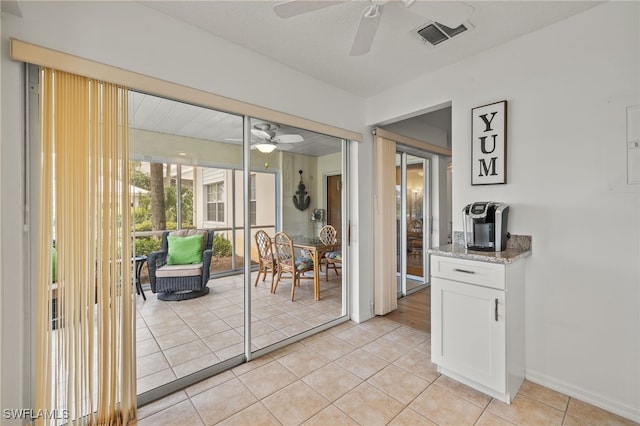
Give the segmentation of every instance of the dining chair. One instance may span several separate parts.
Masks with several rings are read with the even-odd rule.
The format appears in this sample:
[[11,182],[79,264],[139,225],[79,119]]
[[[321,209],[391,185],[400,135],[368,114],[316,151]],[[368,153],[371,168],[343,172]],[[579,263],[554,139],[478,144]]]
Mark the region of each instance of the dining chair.
[[[341,249],[331,250],[324,253],[321,260],[321,264],[325,262],[326,268],[326,275],[325,275],[327,282],[329,275],[329,267],[332,266],[337,276],[339,276],[337,268],[337,264],[341,266]],[[326,245],[334,245],[338,242],[336,237],[337,233],[335,229],[332,225],[324,225],[320,230],[319,237],[322,243]]]
[[272,245],[271,237],[263,230],[258,230],[255,235],[255,239],[259,256],[259,262],[255,285],[257,286],[261,273],[263,282],[266,278],[267,272],[271,272],[271,288],[273,292],[274,281],[276,270],[276,265]]
[[292,276],[291,297],[291,301],[294,301],[295,287],[300,285],[300,279],[303,273],[314,269],[313,259],[305,257],[296,257],[292,240],[285,232],[280,232],[275,234],[273,241],[273,246],[275,251],[277,263],[277,275],[271,292],[275,294],[279,282],[283,273],[290,273]]

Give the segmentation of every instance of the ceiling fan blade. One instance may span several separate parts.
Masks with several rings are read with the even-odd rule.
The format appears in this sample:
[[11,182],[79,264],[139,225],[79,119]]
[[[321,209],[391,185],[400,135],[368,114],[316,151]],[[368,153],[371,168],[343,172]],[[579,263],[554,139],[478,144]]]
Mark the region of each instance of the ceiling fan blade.
[[372,5],[365,9],[362,15],[350,53],[351,56],[359,56],[368,53],[370,50],[379,24],[383,9],[383,6],[379,5]]
[[347,0],[332,1],[334,0],[326,1],[322,1],[314,0],[316,1],[304,0],[288,0],[274,5],[274,11],[280,18],[287,18],[299,15],[331,6],[346,2]]
[[273,142],[281,143],[285,144],[296,143],[304,141],[304,139],[301,135],[293,134],[283,134],[285,135],[281,135],[274,137]]
[[251,130],[252,135],[258,138],[265,140],[271,140],[275,135],[274,131],[260,129],[258,128],[252,127]]
[[471,6],[459,1],[426,1],[416,0],[413,4],[409,5],[407,10],[411,12],[435,21],[444,25],[450,28],[456,28],[468,20],[475,9]]

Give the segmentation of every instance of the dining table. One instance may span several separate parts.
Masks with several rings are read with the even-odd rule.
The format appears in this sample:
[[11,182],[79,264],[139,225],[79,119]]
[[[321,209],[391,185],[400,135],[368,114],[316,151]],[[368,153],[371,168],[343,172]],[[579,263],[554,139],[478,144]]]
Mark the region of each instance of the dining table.
[[313,270],[314,276],[313,278],[314,282],[314,300],[320,300],[320,261],[326,252],[332,251],[341,246],[339,241],[332,244],[324,244],[319,238],[304,236],[301,236],[292,238],[294,248],[298,248],[302,250],[307,250],[312,258],[314,266]]

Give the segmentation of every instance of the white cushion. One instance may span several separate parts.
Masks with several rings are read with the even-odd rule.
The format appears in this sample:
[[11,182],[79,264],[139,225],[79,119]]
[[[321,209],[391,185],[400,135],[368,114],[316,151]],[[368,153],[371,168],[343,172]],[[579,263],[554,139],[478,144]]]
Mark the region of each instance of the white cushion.
[[203,266],[202,262],[197,264],[175,265],[165,265],[161,267],[156,270],[156,277],[161,278],[178,277],[197,276],[202,275],[202,270]]

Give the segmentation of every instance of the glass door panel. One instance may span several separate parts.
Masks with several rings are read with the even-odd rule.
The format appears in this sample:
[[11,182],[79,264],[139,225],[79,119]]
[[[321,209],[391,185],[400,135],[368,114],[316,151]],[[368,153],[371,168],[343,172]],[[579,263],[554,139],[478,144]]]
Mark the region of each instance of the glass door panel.
[[424,264],[424,259],[425,235],[424,230],[425,226],[424,205],[425,159],[407,155],[406,178],[406,202],[407,206],[406,213],[407,281],[407,291],[410,291],[425,283]]
[[[302,129],[251,118],[252,145],[250,152],[250,200],[251,231],[251,260],[254,265],[251,281],[251,346],[255,356],[268,351],[295,337],[342,317],[345,310],[344,287],[346,283],[344,271],[346,266],[341,262],[342,239],[344,223],[343,217],[346,186],[343,184],[344,144],[342,140]],[[308,270],[299,274],[300,279],[294,287],[294,274],[287,269],[279,278],[272,265],[284,256],[274,238],[279,231],[292,239],[293,255],[299,265],[307,265]],[[320,232],[325,225],[333,225],[337,236],[336,244],[331,246],[321,243]],[[259,242],[255,235],[264,231],[272,242],[269,252],[264,252],[264,243]],[[328,252],[334,253],[333,262],[327,263],[324,256]]]
[[406,256],[402,254],[406,251],[405,245],[406,237],[404,232],[402,232],[404,222],[405,210],[405,195],[402,188],[404,187],[403,183],[405,167],[403,166],[405,157],[402,153],[396,153],[396,196],[395,200],[396,204],[396,236],[397,258],[397,293],[399,297],[406,293],[405,289],[406,277]]
[[428,281],[428,269],[426,248],[429,247],[429,232],[430,217],[429,194],[427,180],[429,173],[429,159],[399,151],[396,155],[396,197],[398,254],[397,258],[398,296],[401,297],[422,288]]
[[[243,228],[243,223],[234,212],[242,210],[242,185],[237,185],[236,176],[243,166],[243,117],[135,92],[130,92],[130,147],[135,253],[152,259],[151,254],[161,250],[164,232],[203,230],[213,231],[210,262],[203,253],[203,267],[208,269],[208,294],[182,301],[162,300],[157,296],[167,293],[187,293],[191,288],[167,288],[165,282],[161,285],[157,273],[164,265],[155,261],[155,271],[150,271],[147,264],[141,268],[139,276],[146,299],[137,296],[137,386],[139,394],[163,392],[162,387],[172,382],[194,380],[190,375],[216,366],[233,358],[240,358],[244,352],[244,301],[243,252],[239,251],[236,237]],[[157,285],[151,284],[153,276]]]

